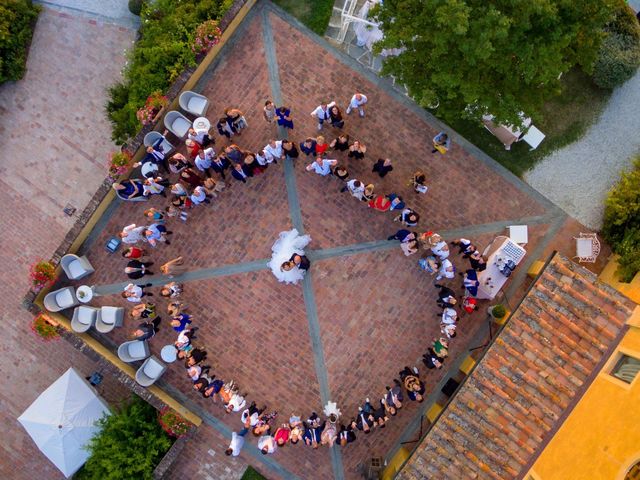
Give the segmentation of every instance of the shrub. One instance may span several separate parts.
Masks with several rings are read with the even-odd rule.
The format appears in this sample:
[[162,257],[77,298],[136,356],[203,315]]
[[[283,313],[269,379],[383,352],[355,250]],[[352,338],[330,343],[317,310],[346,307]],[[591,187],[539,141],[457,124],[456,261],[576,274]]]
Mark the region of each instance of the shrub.
[[613,89],[618,86],[623,84],[632,77],[640,64],[640,42],[631,37],[615,33],[610,33],[603,41],[600,50],[599,55],[594,65],[593,76],[594,83],[602,88]]
[[610,244],[614,252],[620,255],[618,275],[622,281],[629,282],[640,269],[640,157],[637,157],[630,171],[622,173],[620,180],[611,189],[606,200],[602,233],[604,237]]
[[90,456],[83,468],[73,477],[78,480],[115,480],[128,479],[151,480],[153,476],[153,470],[170,447],[172,442],[157,423],[157,411],[151,406],[138,397],[134,397],[129,403],[125,404],[108,416],[103,417],[98,423],[102,430],[96,436],[92,438],[87,448],[90,452]]
[[602,88],[612,89],[622,84],[632,77],[640,64],[640,26],[633,12],[624,1],[620,1],[617,6],[612,19],[605,27],[606,36],[602,43],[596,60],[593,67],[593,78],[595,83]]
[[491,314],[494,318],[498,320],[503,318],[506,314],[506,310],[504,306],[501,304],[496,304],[491,310]]
[[128,5],[129,11],[133,14],[137,16],[140,16],[141,10],[142,10],[143,2],[142,0],[128,0]]
[[140,38],[128,55],[128,61],[123,73],[124,81],[109,88],[109,100],[106,106],[107,113],[112,125],[112,139],[119,144],[123,144],[138,131],[141,125],[136,115],[139,109],[143,108],[149,95],[154,92],[166,92],[170,85],[186,67],[196,65],[196,53],[191,49],[194,43],[197,26],[208,20],[216,20],[222,16],[230,4],[227,0],[186,0],[179,2],[172,0],[158,0],[142,5],[141,18]]
[[25,73],[27,53],[40,7],[32,4],[31,0],[0,0],[0,84],[9,81],[19,80]]

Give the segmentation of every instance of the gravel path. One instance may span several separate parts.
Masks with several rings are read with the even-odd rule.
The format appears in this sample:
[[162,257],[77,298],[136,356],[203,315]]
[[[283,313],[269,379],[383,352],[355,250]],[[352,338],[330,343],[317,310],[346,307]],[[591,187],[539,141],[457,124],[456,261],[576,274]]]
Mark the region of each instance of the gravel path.
[[547,156],[532,169],[524,175],[524,180],[589,228],[596,229],[601,228],[606,195],[611,186],[618,180],[620,171],[631,165],[632,158],[640,152],[640,70],[634,77],[614,92],[599,119],[588,130],[580,140]]

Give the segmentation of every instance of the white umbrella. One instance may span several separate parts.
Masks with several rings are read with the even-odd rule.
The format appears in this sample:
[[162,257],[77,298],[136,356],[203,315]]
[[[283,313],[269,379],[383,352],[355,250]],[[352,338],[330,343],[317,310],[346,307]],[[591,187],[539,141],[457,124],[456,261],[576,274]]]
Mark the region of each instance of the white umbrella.
[[110,414],[108,405],[96,394],[94,390],[76,370],[71,368],[42,393],[18,419],[39,448],[66,477],[73,475],[87,460],[89,452],[84,448],[100,429],[95,424],[103,415]]

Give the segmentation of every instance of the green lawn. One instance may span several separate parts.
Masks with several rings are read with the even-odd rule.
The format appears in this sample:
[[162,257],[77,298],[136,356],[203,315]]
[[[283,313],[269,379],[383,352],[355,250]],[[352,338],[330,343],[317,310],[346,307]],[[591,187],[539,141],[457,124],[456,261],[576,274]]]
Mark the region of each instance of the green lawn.
[[[448,122],[452,128],[519,177],[542,158],[552,152],[579,139],[596,119],[606,104],[611,92],[597,87],[585,73],[575,68],[562,77],[563,89],[560,95],[545,105],[542,118],[533,118],[534,124],[547,136],[536,150],[530,152],[529,145],[523,141],[512,145],[511,151],[506,151],[503,145],[481,125],[479,126],[473,122],[462,120],[455,122]],[[437,111],[433,112],[437,117]]]
[[327,28],[332,12],[334,0],[272,0],[279,6],[290,13],[317,34],[322,36]]
[[241,480],[268,480],[260,474],[254,469],[250,466],[249,465],[241,478]]

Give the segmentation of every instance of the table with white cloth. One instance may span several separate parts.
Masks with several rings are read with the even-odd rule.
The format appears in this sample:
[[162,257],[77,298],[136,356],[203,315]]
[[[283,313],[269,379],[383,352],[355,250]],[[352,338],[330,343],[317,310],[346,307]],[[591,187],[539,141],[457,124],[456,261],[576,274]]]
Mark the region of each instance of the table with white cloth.
[[205,117],[199,117],[195,119],[193,123],[193,127],[196,132],[203,132],[207,133],[210,129],[211,128],[211,124],[209,120]]
[[85,285],[80,285],[76,290],[76,296],[79,301],[83,303],[87,303],[91,301],[94,295],[93,288],[89,286]]
[[526,250],[505,236],[498,236],[494,240],[485,250],[483,254],[487,260],[487,268],[478,274],[478,278],[479,284],[477,298],[486,299],[493,299],[505,284],[509,277],[505,276],[499,269],[510,259],[515,265],[519,264],[526,254]]

